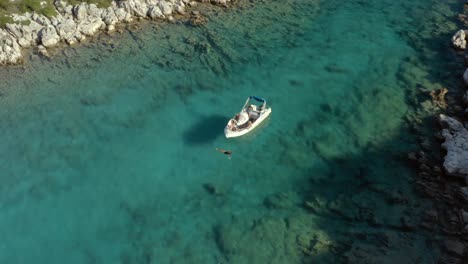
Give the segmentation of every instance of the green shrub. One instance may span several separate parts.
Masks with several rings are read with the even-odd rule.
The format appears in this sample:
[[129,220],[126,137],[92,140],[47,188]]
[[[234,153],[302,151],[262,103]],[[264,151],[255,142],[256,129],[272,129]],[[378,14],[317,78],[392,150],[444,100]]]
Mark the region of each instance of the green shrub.
[[9,0],[0,0],[0,9],[2,9],[6,10],[10,5],[11,4]]
[[31,24],[31,20],[23,20],[25,21],[20,21],[19,24],[26,26],[27,26]]
[[105,8],[109,7],[111,4],[112,0],[66,0],[69,4],[74,5],[81,4],[79,3],[85,2],[89,4],[96,4],[98,7]]
[[12,23],[13,21],[13,19],[11,17],[7,16],[4,14],[0,14],[0,28],[5,28],[6,24],[8,23]]
[[19,2],[15,3],[15,4],[20,13],[31,12],[35,12],[39,14],[42,14],[49,18],[55,16],[57,13],[55,9],[55,7],[52,2],[52,0],[47,0],[45,5],[43,6],[40,5],[41,0],[16,0]]
[[111,4],[112,0],[94,0],[94,1],[99,7],[106,8],[110,6],[111,6]]
[[[39,14],[42,14],[49,18],[50,18],[58,14],[57,13],[55,7],[53,4],[53,0],[15,0],[14,2],[10,2],[10,0],[0,0],[0,27],[4,27],[6,23],[10,23],[13,22],[11,17],[7,16],[9,14],[16,13],[35,12]],[[112,0],[65,0],[72,5],[76,5],[85,2],[91,4],[95,4],[99,7],[103,8],[110,7]],[[42,7],[40,3],[42,1],[46,1],[46,4]]]
[[47,17],[50,18],[56,15],[57,13],[55,8],[53,4],[49,3],[48,3],[42,8],[41,13]]
[[26,12],[30,12],[34,11],[40,13],[40,11],[42,8],[40,4],[40,0],[22,0],[22,1],[17,3],[19,9],[22,13]]

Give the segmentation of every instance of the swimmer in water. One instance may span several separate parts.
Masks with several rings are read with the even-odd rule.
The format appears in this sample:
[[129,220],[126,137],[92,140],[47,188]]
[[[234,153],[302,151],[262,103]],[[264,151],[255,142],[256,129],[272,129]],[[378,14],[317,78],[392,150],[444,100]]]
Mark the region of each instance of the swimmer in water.
[[228,156],[229,159],[231,159],[231,157],[232,151],[228,150],[220,149],[221,148],[216,148],[216,150]]

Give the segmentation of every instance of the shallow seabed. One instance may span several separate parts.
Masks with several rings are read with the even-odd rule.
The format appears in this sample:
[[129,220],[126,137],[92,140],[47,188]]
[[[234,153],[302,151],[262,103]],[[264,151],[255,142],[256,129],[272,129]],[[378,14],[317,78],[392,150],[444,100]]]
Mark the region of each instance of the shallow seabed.
[[[372,0],[366,1],[273,0],[269,1],[241,1],[231,10],[213,9],[207,25],[196,28],[183,24],[143,23],[141,28],[110,37],[103,35],[84,45],[60,50],[48,61],[31,54],[25,66],[1,69],[0,126],[0,263],[341,263],[434,263],[438,253],[434,236],[418,228],[421,213],[431,205],[415,195],[411,183],[415,174],[403,161],[407,151],[416,149],[416,140],[404,118],[415,111],[416,88],[437,89],[454,80],[436,72],[450,69],[450,60],[442,55],[448,47],[445,41],[457,26],[450,20],[457,13],[455,0],[440,3],[434,0]],[[228,119],[239,110],[248,95],[265,96],[273,110],[271,118],[251,135],[236,139],[224,139],[223,129]],[[215,151],[216,147],[233,150],[232,160]]]

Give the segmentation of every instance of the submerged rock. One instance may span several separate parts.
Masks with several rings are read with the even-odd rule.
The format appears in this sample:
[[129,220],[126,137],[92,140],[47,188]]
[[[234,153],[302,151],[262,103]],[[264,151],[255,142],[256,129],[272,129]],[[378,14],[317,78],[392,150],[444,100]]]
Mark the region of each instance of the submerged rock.
[[330,242],[325,234],[319,231],[313,229],[310,218],[306,215],[300,214],[296,214],[285,219],[281,217],[263,217],[251,220],[241,219],[236,220],[228,224],[224,223],[214,227],[214,233],[216,244],[226,260],[226,263],[300,263],[300,259],[305,255],[318,255],[326,253],[330,248]]
[[447,152],[447,153],[444,159],[444,167],[446,171],[450,174],[454,176],[463,176],[468,175],[468,130],[464,127],[462,123],[455,119],[441,114],[440,117],[440,123],[445,127],[442,131],[442,136],[446,139],[442,146]]
[[211,0],[211,2],[212,2],[219,5],[223,5],[223,6],[227,5],[228,1],[226,0]]
[[445,98],[446,93],[447,95],[448,89],[446,88],[441,88],[443,89],[434,90],[430,92],[430,95],[434,104],[443,109],[445,109],[447,105]]
[[464,248],[465,250],[464,244],[459,241],[451,240],[449,240],[444,242],[444,249],[450,254],[458,257],[462,257],[464,253]]
[[39,45],[38,48],[38,53],[43,56],[45,57],[49,57],[49,54],[45,46],[41,45]]
[[192,12],[192,14],[189,21],[190,25],[195,26],[200,26],[206,23],[207,21],[207,19],[198,12]]
[[293,207],[295,204],[294,198],[291,194],[285,193],[277,193],[266,197],[263,203],[267,208],[272,209],[284,209]]
[[209,193],[215,195],[221,195],[222,193],[222,192],[218,187],[211,183],[205,183],[204,185],[203,183],[203,188]]

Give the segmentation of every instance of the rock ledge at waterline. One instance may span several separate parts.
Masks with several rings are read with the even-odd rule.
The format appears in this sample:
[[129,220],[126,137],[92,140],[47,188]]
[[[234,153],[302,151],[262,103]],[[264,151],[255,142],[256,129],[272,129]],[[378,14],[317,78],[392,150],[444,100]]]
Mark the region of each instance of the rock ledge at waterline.
[[[23,60],[22,49],[38,45],[38,49],[43,55],[47,55],[47,48],[63,43],[72,45],[98,33],[99,32],[105,30],[109,32],[114,30],[117,23],[127,23],[131,22],[136,18],[162,19],[173,20],[172,14],[176,13],[181,14],[185,14],[186,7],[195,5],[196,2],[189,0],[127,0],[113,1],[110,7],[106,8],[100,8],[93,4],[82,3],[73,6],[64,1],[58,0],[53,3],[57,11],[57,15],[51,18],[34,13],[12,14],[13,24],[8,23],[4,29],[0,29],[0,65],[17,64],[22,63]],[[225,5],[231,0],[211,0],[212,3]]]
[[468,175],[468,131],[461,122],[451,117],[446,116],[441,114],[439,118],[441,123],[444,127],[442,131],[442,136],[446,139],[442,146],[447,152],[444,161],[444,167],[449,174],[455,176],[461,176],[463,177]]

